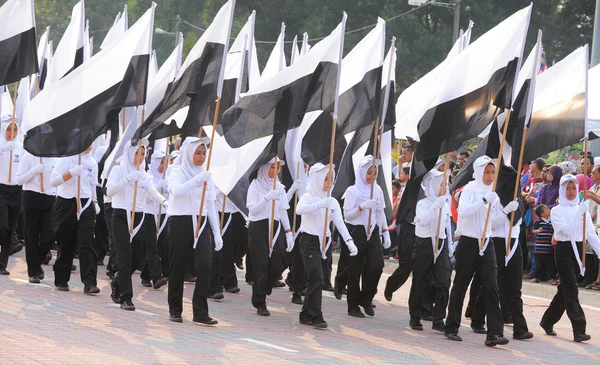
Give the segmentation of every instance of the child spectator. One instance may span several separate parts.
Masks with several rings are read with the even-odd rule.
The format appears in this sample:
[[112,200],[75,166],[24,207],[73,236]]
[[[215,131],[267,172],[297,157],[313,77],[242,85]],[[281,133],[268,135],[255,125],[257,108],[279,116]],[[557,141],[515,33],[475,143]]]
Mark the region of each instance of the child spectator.
[[554,249],[552,244],[553,228],[550,219],[550,209],[544,204],[540,204],[535,209],[535,213],[539,218],[534,224],[534,228],[533,232],[536,234],[534,251],[536,258],[536,269],[534,274],[534,278],[530,282],[537,283],[544,281],[548,281],[553,285],[558,285],[555,277],[556,271],[554,260]]

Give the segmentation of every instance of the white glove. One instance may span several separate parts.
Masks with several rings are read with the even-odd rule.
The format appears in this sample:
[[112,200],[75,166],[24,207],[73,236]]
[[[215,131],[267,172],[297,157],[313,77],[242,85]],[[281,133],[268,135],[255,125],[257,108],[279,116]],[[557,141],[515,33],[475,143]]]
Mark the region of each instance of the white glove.
[[583,202],[578,205],[577,214],[580,216],[584,215],[588,210],[587,204],[586,204]]
[[129,173],[126,177],[129,182],[133,182],[141,180],[145,174],[145,172],[137,170]]
[[74,167],[69,171],[72,176],[80,176],[84,174],[88,171],[88,169],[81,165],[77,165]]
[[160,191],[160,190],[165,188],[166,186],[166,181],[162,180],[163,181],[160,181],[156,183],[155,184],[155,188]]
[[287,232],[285,235],[286,239],[287,247],[286,251],[288,252],[292,252],[295,243],[291,232]]
[[358,253],[358,249],[354,243],[353,240],[349,240],[347,241],[346,242],[347,248],[348,248],[350,252],[350,256],[356,256]]
[[437,210],[441,209],[445,204],[446,202],[446,197],[444,196],[440,196],[435,200],[433,204],[433,208]]
[[96,202],[94,202],[95,210],[97,216],[101,211],[101,209],[98,203]]
[[36,174],[39,173],[43,173],[45,171],[46,167],[46,165],[45,164],[41,164],[37,166],[36,166],[32,169]]
[[386,249],[390,248],[391,246],[391,240],[389,231],[385,231],[383,234],[383,248]]
[[14,150],[16,147],[16,143],[11,141],[10,141],[8,142],[7,142],[1,146],[2,152],[5,152]]
[[301,182],[298,180],[297,180],[293,182],[289,190],[293,192],[297,191],[300,187],[301,186]]
[[211,172],[207,171],[204,171],[194,177],[194,178],[197,182],[199,184],[209,181],[212,175]]
[[493,205],[499,199],[498,195],[494,192],[488,192],[490,193],[486,193],[484,197],[485,199],[488,203]]
[[504,207],[502,211],[505,213],[503,214],[508,214],[515,211],[519,208],[519,205],[517,201],[511,201]]
[[329,197],[321,200],[318,204],[318,208],[321,209],[326,208],[330,208],[335,200],[334,198],[330,197]]
[[223,240],[221,235],[219,234],[215,234],[213,235],[215,247],[214,248],[215,251],[219,251],[222,249],[223,245]]
[[268,201],[273,201],[273,200],[277,201],[280,199],[280,195],[279,190],[275,189],[274,190],[270,190],[265,196],[265,199]]
[[363,210],[376,208],[378,204],[376,200],[370,199],[372,200],[368,200],[359,205],[362,211]]

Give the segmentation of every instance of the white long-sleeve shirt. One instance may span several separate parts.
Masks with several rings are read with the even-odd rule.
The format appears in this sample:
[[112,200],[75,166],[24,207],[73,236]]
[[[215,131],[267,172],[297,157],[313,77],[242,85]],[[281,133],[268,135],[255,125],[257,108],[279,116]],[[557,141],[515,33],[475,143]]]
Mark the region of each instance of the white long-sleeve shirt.
[[[322,200],[314,195],[306,193],[302,195],[296,208],[296,214],[303,216],[299,230],[304,233],[319,237],[322,237],[325,226],[325,209],[318,208],[318,203]],[[331,237],[330,222],[334,222],[335,226],[342,237],[345,241],[351,240],[351,236],[344,222],[342,215],[342,211],[336,200],[329,209],[327,229],[327,237]]]
[[[458,210],[457,232],[460,232],[460,235],[477,239],[481,239],[482,236],[489,204],[484,204],[482,199],[486,194],[483,192],[468,191],[462,190]],[[490,221],[487,226],[486,237],[487,238],[491,237],[492,230]],[[492,207],[492,216],[494,211],[494,207]]]
[[[265,197],[258,185],[260,184],[257,180],[253,180],[248,190],[247,197],[247,206],[249,210],[249,214],[248,218],[250,222],[255,222],[269,219],[272,208],[272,201],[267,202],[265,209],[261,209],[257,212],[253,207],[258,204],[261,204]],[[279,200],[275,201],[275,211],[274,220],[279,221],[282,215],[287,215],[286,211],[289,209],[289,205],[287,201],[287,195],[285,189],[282,184],[277,184],[277,189],[279,193]]]
[[[224,213],[235,213],[240,212],[240,211],[234,203],[228,198],[226,198],[225,209]],[[224,194],[217,188],[216,200],[215,202],[217,211],[222,212],[223,210],[222,205],[223,207]]]
[[[33,169],[40,165],[40,158],[34,156],[27,152],[26,152],[20,162],[16,175],[17,183],[23,186],[23,191],[30,191],[42,194],[41,193],[41,175],[43,175],[43,184],[44,190],[43,194],[55,197],[57,190],[51,183],[52,173],[45,173],[41,174],[33,171]],[[42,158],[42,163],[49,166],[51,172],[57,163],[57,158]]]
[[[78,176],[74,176],[70,179],[64,182],[61,176],[77,165],[70,156],[68,157],[59,159],[52,173],[52,185],[57,186],[57,195],[65,199],[69,199],[76,198],[77,194],[77,186]],[[98,170],[97,163],[94,162],[92,166],[87,167],[87,172],[81,175],[81,179],[80,198],[85,199],[91,198],[96,201],[96,190]]]
[[[439,209],[434,209],[433,206],[434,201],[425,198],[420,200],[416,205],[415,220],[415,235],[421,238],[428,238],[435,237],[436,234],[439,215]],[[447,203],[442,208],[442,216],[439,234],[439,239],[444,239],[448,236],[446,232],[451,232],[450,225],[450,209]]]
[[[493,212],[492,213],[491,223],[492,227],[492,237],[504,238],[505,239],[508,237],[510,222],[509,216],[505,215],[502,210],[503,208],[501,204],[497,203]],[[513,228],[511,234],[511,238],[518,239],[520,232],[520,227],[522,219],[517,222],[513,222]]]
[[[551,210],[551,220],[554,231],[554,239],[557,241],[564,241],[568,242],[572,239],[576,242],[581,242],[583,239],[583,215],[579,215],[577,212],[577,206],[573,207],[566,207],[559,204]],[[600,256],[600,240],[597,235],[589,213],[586,213],[586,235],[588,244],[592,247],[597,256]]]
[[[181,191],[177,188],[184,184],[188,183],[188,181],[180,169],[173,169],[169,174],[167,181],[169,188],[169,203],[167,213],[170,216],[197,216],[199,213],[204,183],[194,184],[188,191]],[[207,210],[209,205],[214,207],[214,203],[216,199],[215,188],[212,178],[207,184],[205,196],[205,203],[203,206],[202,216],[207,216]],[[209,200],[213,204],[206,204]]]
[[[127,174],[122,170],[122,166],[115,166],[110,173],[107,184],[107,195],[112,198],[112,209],[118,209],[131,210],[133,206],[133,199],[135,187],[135,181],[127,181],[126,176]],[[154,187],[153,179],[149,174],[145,173],[143,178],[138,181],[138,187],[135,204],[136,203],[135,212],[145,212],[147,198],[148,197],[161,204],[165,199]]]
[[[358,210],[359,205],[364,202],[359,199],[353,192],[352,186],[345,191],[344,204],[344,212],[345,222],[351,225],[360,226],[364,226],[366,231],[368,224],[369,209],[365,209],[361,211]],[[385,217],[383,192],[377,184],[374,191],[373,199],[377,201],[379,206],[376,208],[372,209],[371,218],[371,233],[375,226],[378,225],[380,229],[380,234],[387,226],[387,222]]]
[[[23,148],[21,143],[15,142],[15,147],[12,152],[12,168],[10,162],[11,151],[0,152],[0,184],[12,186],[20,185],[17,181],[16,177],[19,166],[22,159],[26,152]],[[10,170],[11,176],[10,183],[8,180]]]

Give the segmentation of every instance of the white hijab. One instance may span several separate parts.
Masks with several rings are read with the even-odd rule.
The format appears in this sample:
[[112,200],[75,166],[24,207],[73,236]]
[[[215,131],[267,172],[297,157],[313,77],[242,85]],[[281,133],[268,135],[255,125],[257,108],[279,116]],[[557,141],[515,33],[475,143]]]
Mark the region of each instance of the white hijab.
[[200,166],[196,166],[193,161],[195,151],[200,145],[204,145],[208,151],[210,139],[206,137],[199,138],[195,137],[187,137],[180,148],[180,153],[175,160],[174,164],[172,166],[173,169],[179,169],[184,175],[184,176],[188,181],[205,170],[204,164]]
[[[165,156],[165,152],[163,151],[156,151],[152,154],[151,158],[151,162],[149,168],[149,172],[150,174],[153,178],[155,182],[163,180],[163,173],[159,172],[159,170],[158,169],[162,161]],[[168,160],[164,162],[168,165]],[[167,167],[167,165],[164,166]]]
[[[13,123],[12,118],[11,119],[7,119],[2,121],[0,125],[0,130],[1,134],[0,139],[0,145],[4,145],[5,143],[9,142],[6,138],[6,131],[11,124]],[[16,125],[17,131],[16,135],[13,137],[12,141],[16,143],[19,141],[20,129],[17,119],[15,119],[14,124]]]
[[[358,199],[362,202],[370,199],[371,195],[371,184],[367,184],[366,177],[368,171],[374,164],[377,169],[381,164],[381,160],[374,160],[373,156],[369,155],[364,157],[360,160],[359,165],[355,173],[355,184],[353,187],[353,192]],[[375,180],[375,186],[377,183]]]
[[481,193],[487,193],[492,191],[493,184],[487,185],[483,182],[483,177],[485,169],[487,165],[491,164],[497,167],[497,160],[484,155],[476,159],[472,166],[474,171],[473,176],[474,180],[468,183],[462,191],[471,191]]
[[[274,158],[260,168],[259,169],[257,175],[256,180],[261,191],[261,195],[265,195],[271,190],[273,190],[274,178],[269,178],[268,174],[271,167],[275,162]],[[278,160],[280,167],[285,165],[285,162],[281,160]],[[277,182],[277,189],[283,188],[283,185],[279,182]]]
[[575,207],[579,205],[579,201],[578,196],[573,200],[569,200],[566,195],[567,186],[569,182],[573,182],[578,192],[578,181],[576,177],[571,174],[567,174],[562,176],[560,180],[559,195],[559,205],[565,207]]
[[[429,201],[431,205],[440,195],[440,190],[443,183],[445,183],[445,179],[446,174],[437,170],[436,167],[425,174],[422,181],[421,186],[425,194],[425,199]],[[439,250],[435,250],[435,246],[437,245],[436,238],[438,227],[438,218],[440,214],[436,213],[436,219],[432,219],[429,224],[429,229],[432,234],[431,238],[434,256],[434,264],[443,248],[443,243]],[[446,229],[446,225],[440,225],[440,230]],[[444,218],[442,214],[442,219]]]
[[[307,193],[317,198],[322,199],[327,198],[327,191],[323,189],[324,182],[329,171],[329,165],[324,165],[321,163],[317,163],[310,168],[309,175],[310,179],[307,186]],[[334,166],[332,170],[333,176],[335,175]]]
[[138,169],[135,165],[134,161],[136,152],[140,146],[144,148],[144,153],[147,149],[148,145],[148,140],[140,140],[136,146],[133,146],[130,141],[125,144],[123,152],[122,159],[120,163],[120,168],[123,169],[123,174],[126,175],[132,172],[137,170],[142,171],[146,171],[145,158],[141,162]]

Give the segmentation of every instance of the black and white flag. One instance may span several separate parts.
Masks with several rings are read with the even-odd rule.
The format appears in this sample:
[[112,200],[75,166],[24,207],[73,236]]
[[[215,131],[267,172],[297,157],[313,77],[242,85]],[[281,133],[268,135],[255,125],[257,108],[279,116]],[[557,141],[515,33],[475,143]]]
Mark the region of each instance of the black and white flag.
[[36,44],[35,14],[34,9],[33,0],[9,0],[0,7],[0,85],[7,85],[18,81],[24,77],[38,72],[39,68]]
[[110,130],[113,138],[118,137],[118,115],[122,107],[142,105],[146,102],[146,90],[152,40],[155,3],[125,34],[119,43],[98,53],[87,62],[56,82],[46,86],[29,104],[26,110],[22,129],[25,134],[24,147],[35,156],[54,157],[68,156],[80,153],[90,146],[96,138]]

